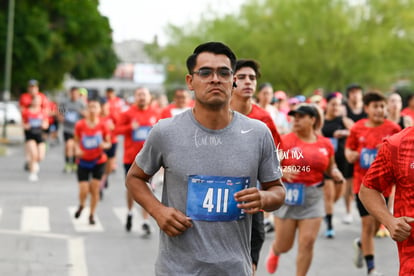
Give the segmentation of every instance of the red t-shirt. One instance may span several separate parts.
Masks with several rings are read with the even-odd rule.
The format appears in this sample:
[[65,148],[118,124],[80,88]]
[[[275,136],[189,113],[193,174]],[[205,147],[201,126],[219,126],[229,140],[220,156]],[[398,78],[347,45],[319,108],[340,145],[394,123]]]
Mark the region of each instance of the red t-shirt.
[[48,121],[48,116],[46,112],[44,110],[34,111],[30,109],[24,109],[22,112],[22,120],[24,124],[29,124],[30,126],[29,132],[30,131],[37,134],[41,133],[42,127],[44,121]]
[[307,186],[315,186],[321,184],[324,179],[324,172],[328,169],[330,160],[334,155],[334,149],[332,144],[328,138],[318,135],[316,142],[310,143],[305,142],[298,138],[299,137],[293,132],[282,136],[283,144],[279,152],[279,156],[282,160],[281,162],[283,171],[298,172],[298,173],[291,182],[304,184]]
[[267,111],[255,104],[252,104],[252,108],[251,112],[247,115],[247,117],[259,120],[266,124],[271,132],[272,135],[276,146],[280,147],[282,141],[274,123],[274,122],[270,115]]
[[48,115],[49,113],[48,117],[49,123],[50,125],[54,123],[56,119],[56,115],[58,111],[58,108],[56,103],[52,101],[49,101],[48,104]]
[[124,102],[121,98],[117,97],[115,97],[110,99],[108,98],[107,97],[107,102],[109,106],[109,112],[112,116],[117,117],[118,117],[121,115],[124,104]]
[[[359,160],[354,163],[354,181],[353,190],[355,194],[359,193],[361,183],[363,178],[376,156],[383,139],[400,131],[402,127],[389,120],[385,119],[382,125],[375,127],[370,127],[366,126],[368,119],[365,118],[358,121],[354,124],[350,131],[350,134],[346,142],[346,148],[356,151],[360,154]],[[388,193],[383,195],[389,196],[389,190]]]
[[[31,104],[33,96],[30,93],[26,92],[21,95],[19,100],[19,104],[22,110],[29,108]],[[46,96],[46,95],[41,92],[38,92],[38,94],[41,98],[41,106],[44,110],[48,109],[48,100]]]
[[[106,125],[110,132],[111,138],[111,143],[113,144],[118,142],[116,127],[117,124],[119,120],[119,116],[113,115],[111,112],[108,116],[102,117],[101,118],[101,119]],[[112,129],[111,130],[111,126],[113,126],[116,128]]]
[[[414,191],[413,187],[414,181],[414,127],[404,129],[404,130],[384,140],[383,146],[379,150],[378,155],[365,176],[363,182],[366,187],[382,192],[389,190],[394,185],[396,185],[394,205],[394,216],[399,217],[403,216],[414,217]],[[413,275],[414,271],[414,259],[411,257],[414,256],[414,233],[412,230],[410,236],[405,241],[397,243],[400,257],[400,275]]]
[[405,108],[401,111],[401,116],[410,116],[414,122],[414,111],[407,107]]
[[[117,133],[124,135],[124,153],[123,164],[132,164],[134,161],[136,156],[142,148],[147,137],[154,124],[158,121],[159,117],[159,113],[157,110],[150,107],[144,110],[139,109],[136,105],[130,107],[130,109],[121,114],[117,130]],[[132,130],[132,122],[134,121],[140,126],[137,128]]]
[[81,159],[88,161],[97,160],[96,164],[101,164],[107,162],[107,157],[100,145],[110,133],[108,128],[106,124],[102,120],[95,126],[91,128],[87,123],[86,119],[80,119],[75,125],[75,135],[78,139],[83,155]]

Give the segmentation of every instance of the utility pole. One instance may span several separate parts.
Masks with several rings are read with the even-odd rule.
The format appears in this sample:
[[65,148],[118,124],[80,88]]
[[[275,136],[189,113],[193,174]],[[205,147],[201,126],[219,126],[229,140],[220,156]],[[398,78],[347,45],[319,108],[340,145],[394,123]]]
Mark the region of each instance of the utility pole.
[[3,99],[5,105],[4,118],[3,129],[2,134],[2,138],[7,139],[7,104],[9,100],[10,96],[11,82],[12,58],[13,48],[14,26],[15,0],[9,0],[8,17],[7,35],[6,48],[5,65],[4,88],[2,96],[2,101]]

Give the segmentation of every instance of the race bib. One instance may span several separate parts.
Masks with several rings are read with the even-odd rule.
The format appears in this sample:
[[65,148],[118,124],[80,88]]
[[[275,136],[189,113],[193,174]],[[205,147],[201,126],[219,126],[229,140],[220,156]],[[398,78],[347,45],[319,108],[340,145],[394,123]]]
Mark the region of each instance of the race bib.
[[90,150],[91,149],[98,149],[103,140],[101,134],[96,134],[94,135],[86,135],[82,136],[82,146],[86,149]]
[[243,210],[237,207],[238,202],[235,201],[234,196],[235,193],[249,187],[250,185],[250,177],[236,177],[214,176],[192,175],[188,179],[188,189],[186,214],[194,220],[211,221],[229,221],[242,219],[246,216]]
[[30,118],[29,121],[30,127],[33,128],[40,128],[42,124],[42,119],[38,118]]
[[335,153],[337,151],[338,147],[338,139],[333,137],[328,138],[330,139],[332,145],[333,145]]
[[78,118],[78,113],[75,111],[68,111],[66,112],[65,113],[65,120],[71,123],[73,123],[77,122]]
[[377,149],[371,149],[363,148],[360,154],[360,167],[364,169],[368,169],[371,165],[375,159],[377,155],[378,151]]
[[286,193],[285,200],[285,204],[295,206],[299,206],[304,204],[305,198],[305,186],[304,184],[296,183],[285,183]]
[[146,140],[152,128],[153,127],[147,126],[141,126],[133,130],[132,133],[132,140],[135,142],[142,142]]

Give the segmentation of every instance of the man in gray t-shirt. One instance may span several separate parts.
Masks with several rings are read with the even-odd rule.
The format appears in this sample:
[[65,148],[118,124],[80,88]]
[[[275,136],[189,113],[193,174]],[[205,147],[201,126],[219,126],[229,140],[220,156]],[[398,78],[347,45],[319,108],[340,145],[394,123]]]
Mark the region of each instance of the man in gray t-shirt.
[[74,129],[76,122],[83,118],[85,114],[86,107],[85,103],[81,100],[78,87],[72,87],[69,93],[69,97],[59,105],[59,119],[63,124],[63,133],[65,144],[65,164],[64,171],[67,172],[76,171],[75,157]]
[[[127,175],[126,185],[136,201],[153,216],[161,230],[159,252],[156,264],[156,275],[252,275],[250,254],[251,215],[261,210],[272,211],[278,208],[284,203],[285,191],[280,179],[282,175],[273,139],[266,125],[259,121],[250,119],[229,109],[229,101],[234,79],[233,74],[236,58],[232,51],[220,42],[208,42],[197,47],[187,61],[188,73],[186,80],[188,88],[195,91],[195,105],[193,110],[189,110],[172,118],[162,120],[155,125]],[[162,166],[165,172],[161,203],[153,194],[146,184],[150,178]],[[262,184],[260,191],[256,186],[257,180]]]

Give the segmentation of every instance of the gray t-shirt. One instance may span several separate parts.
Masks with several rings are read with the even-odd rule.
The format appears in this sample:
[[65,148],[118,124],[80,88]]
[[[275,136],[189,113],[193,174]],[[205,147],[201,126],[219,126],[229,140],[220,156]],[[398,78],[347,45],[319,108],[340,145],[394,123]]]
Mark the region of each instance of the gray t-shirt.
[[[153,175],[162,166],[165,170],[162,198],[162,203],[167,206],[176,208],[186,214],[187,194],[189,190],[188,178],[192,175],[237,177],[248,177],[250,181],[250,188],[256,186],[256,181],[267,182],[279,179],[282,175],[278,158],[272,136],[266,125],[260,121],[250,119],[240,113],[234,112],[233,120],[226,128],[219,130],[211,130],[200,125],[193,116],[192,111],[188,110],[172,118],[161,120],[154,126],[143,148],[136,158],[137,165],[143,169],[146,174]],[[213,221],[193,220],[193,226],[177,237],[170,237],[161,231],[160,238],[159,252],[156,264],[156,275],[213,275],[251,275],[250,239],[251,235],[251,214],[244,218],[230,221]],[[218,208],[217,197],[222,197],[224,193],[219,196],[213,190],[209,201],[202,197],[198,199],[203,206]]]
[[84,109],[85,111],[86,105],[81,100],[73,101],[71,99],[67,99],[67,100],[60,104],[59,110],[62,114],[64,118],[63,125],[63,132],[66,133],[74,135],[74,129],[76,122],[80,120],[82,117],[82,113]]

